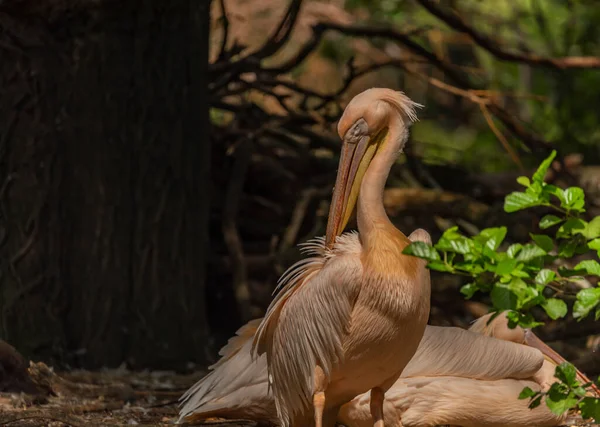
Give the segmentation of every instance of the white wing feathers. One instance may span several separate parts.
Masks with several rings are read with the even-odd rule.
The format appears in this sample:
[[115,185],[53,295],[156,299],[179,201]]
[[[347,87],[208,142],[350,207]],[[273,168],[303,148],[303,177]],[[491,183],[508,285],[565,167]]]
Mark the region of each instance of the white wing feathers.
[[209,367],[211,371],[186,392],[180,399],[180,404],[183,405],[180,411],[180,420],[193,414],[200,414],[218,410],[232,409],[240,405],[246,405],[234,394],[243,390],[243,396],[249,405],[254,400],[261,401],[263,396],[267,398],[267,373],[265,356],[253,362],[251,355],[251,346],[258,324],[263,319],[255,319],[240,328],[236,333],[220,351],[221,357],[218,362]]
[[[319,364],[328,379],[332,369],[342,358],[342,343],[358,293],[357,280],[363,273],[359,257],[347,255],[361,251],[357,233],[346,233],[339,237],[333,250],[328,252],[324,247],[322,238],[312,241],[307,247],[317,255],[301,261],[290,268],[279,285],[282,289],[272,302],[263,321],[259,327],[254,343],[256,354],[266,353],[269,367],[269,377],[279,416],[283,423],[289,423],[292,417],[306,411],[312,403],[314,380],[314,368]],[[290,298],[295,293],[298,297]]]
[[541,368],[543,361],[543,355],[536,349],[510,342],[483,336],[477,333],[460,329],[461,328],[427,326],[424,336],[415,355],[402,373],[403,378],[422,376],[454,376],[467,378],[492,380],[506,378],[522,379],[530,377]]

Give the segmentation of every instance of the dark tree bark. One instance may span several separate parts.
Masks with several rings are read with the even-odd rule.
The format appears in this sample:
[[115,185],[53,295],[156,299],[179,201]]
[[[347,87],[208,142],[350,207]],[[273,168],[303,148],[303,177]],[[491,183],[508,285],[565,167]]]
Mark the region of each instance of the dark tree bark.
[[209,1],[185,0],[133,0],[125,2],[108,2],[92,10],[74,10],[52,23],[37,16],[2,13],[0,23],[5,31],[0,50],[0,204],[0,267],[0,335],[27,355],[48,360],[56,359],[89,367],[114,366],[126,360],[133,367],[180,367],[190,361],[205,361],[207,329],[204,302],[205,252],[207,247],[209,183],[209,132],[207,84]]

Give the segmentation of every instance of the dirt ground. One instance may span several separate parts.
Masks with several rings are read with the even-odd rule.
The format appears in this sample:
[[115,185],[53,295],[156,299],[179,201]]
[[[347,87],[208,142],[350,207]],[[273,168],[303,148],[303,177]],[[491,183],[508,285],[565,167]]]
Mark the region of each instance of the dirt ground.
[[[201,373],[185,376],[163,371],[143,372],[133,373],[124,369],[108,370],[95,372],[85,371],[78,371],[55,373],[42,362],[29,366],[29,373],[39,391],[32,394],[18,393],[0,393],[0,426],[20,427],[45,426],[51,427],[78,426],[114,427],[119,426],[170,426],[176,424],[178,411],[177,400],[189,386],[202,376]],[[254,422],[238,421],[215,421],[205,423],[212,426],[253,426]]]
[[50,426],[54,427],[71,426],[165,426],[174,424],[177,420],[177,398],[201,375],[182,376],[169,372],[146,372],[132,373],[126,370],[108,370],[96,372],[82,371],[65,372],[56,374],[43,363],[30,365],[29,371],[34,382],[38,387],[39,393],[30,394],[0,393],[0,426]]

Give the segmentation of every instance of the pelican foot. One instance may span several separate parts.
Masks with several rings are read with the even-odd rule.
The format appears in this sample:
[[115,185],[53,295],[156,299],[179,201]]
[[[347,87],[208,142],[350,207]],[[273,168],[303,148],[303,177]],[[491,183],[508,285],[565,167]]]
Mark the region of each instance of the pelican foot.
[[314,373],[314,388],[313,399],[314,413],[315,427],[322,427],[323,423],[323,416],[325,404],[325,398],[326,378],[324,373],[321,367],[317,366]]

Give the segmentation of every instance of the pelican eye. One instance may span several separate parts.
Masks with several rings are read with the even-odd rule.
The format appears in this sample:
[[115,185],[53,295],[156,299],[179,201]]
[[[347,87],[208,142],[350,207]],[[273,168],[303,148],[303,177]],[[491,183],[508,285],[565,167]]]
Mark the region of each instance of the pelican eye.
[[354,123],[348,130],[345,135],[344,140],[347,143],[353,144],[357,144],[363,137],[368,135],[368,125],[366,121],[362,118]]

